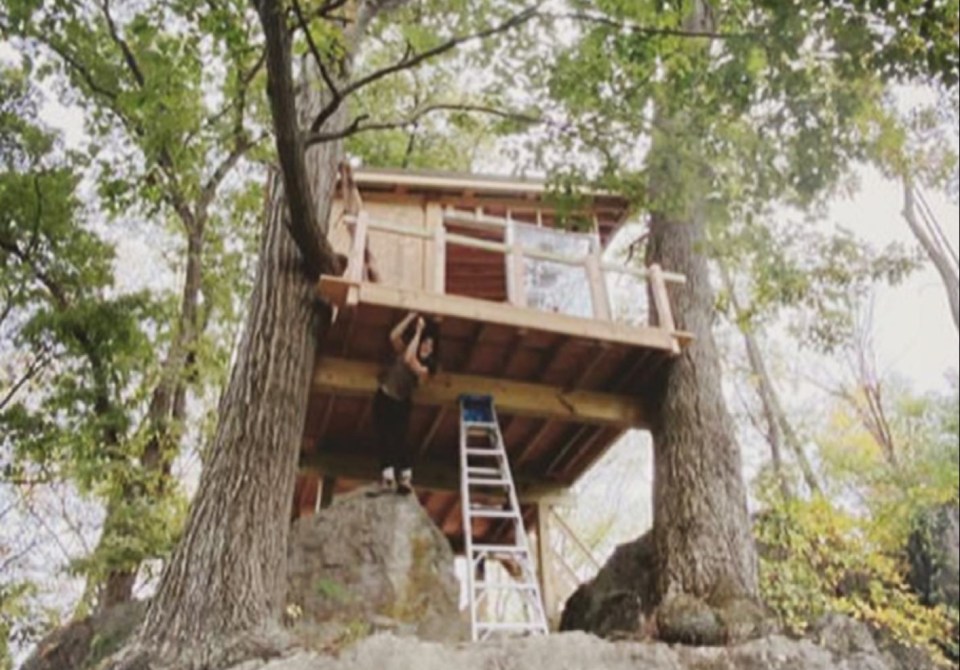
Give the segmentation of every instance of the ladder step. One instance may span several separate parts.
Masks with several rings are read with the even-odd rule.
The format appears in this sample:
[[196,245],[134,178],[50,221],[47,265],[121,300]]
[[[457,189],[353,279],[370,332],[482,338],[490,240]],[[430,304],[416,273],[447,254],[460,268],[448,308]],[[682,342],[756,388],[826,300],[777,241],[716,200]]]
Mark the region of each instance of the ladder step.
[[492,421],[475,421],[465,420],[462,422],[464,427],[468,428],[480,428],[487,429],[492,431],[499,430],[499,423]]
[[468,479],[470,475],[492,475],[496,476],[502,474],[502,470],[499,468],[472,466],[467,466],[467,471]]
[[508,590],[517,591],[536,591],[537,587],[535,584],[525,583],[493,582],[474,582],[474,589]]
[[525,554],[529,554],[529,549],[526,547],[514,545],[501,545],[479,544],[472,544],[472,551],[476,553],[504,553]]
[[490,487],[503,486],[510,486],[510,480],[506,479],[471,478],[467,478],[468,485],[473,486],[486,486]]
[[481,448],[469,447],[464,450],[468,456],[486,456],[491,457],[503,455],[503,450],[498,448]]
[[512,510],[492,509],[476,509],[470,511],[471,520],[486,519],[507,519],[520,521],[520,516]]
[[482,622],[478,621],[476,625],[478,630],[495,631],[539,631],[546,632],[544,627],[541,623],[529,622],[504,623],[498,622]]

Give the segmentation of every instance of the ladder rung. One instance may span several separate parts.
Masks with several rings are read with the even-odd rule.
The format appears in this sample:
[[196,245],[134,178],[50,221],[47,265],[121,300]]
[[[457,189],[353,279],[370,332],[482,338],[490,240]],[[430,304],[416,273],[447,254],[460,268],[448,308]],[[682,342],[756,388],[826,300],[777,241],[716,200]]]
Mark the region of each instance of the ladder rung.
[[487,456],[491,457],[495,456],[499,456],[503,454],[503,450],[498,448],[479,448],[469,447],[465,449],[467,456]]
[[520,515],[516,512],[511,510],[510,511],[504,510],[479,510],[471,509],[468,514],[474,518],[496,518],[519,519]]
[[532,622],[503,623],[497,622],[477,622],[477,629],[493,631],[545,631],[545,627],[541,624]]
[[499,430],[499,424],[494,421],[474,421],[464,420],[462,423],[464,427],[471,428],[481,428],[493,430]]
[[511,482],[507,479],[498,479],[476,478],[468,478],[467,481],[469,486],[487,486],[491,487],[500,486],[508,486]]
[[477,544],[472,544],[472,551],[478,553],[510,553],[525,554],[529,553],[529,549],[526,547],[514,545],[499,545]]
[[474,589],[490,589],[503,590],[526,591],[536,591],[538,585],[526,583],[494,582],[474,582]]
[[502,474],[502,470],[499,468],[472,466],[468,466],[467,471],[468,479],[470,475],[498,475]]

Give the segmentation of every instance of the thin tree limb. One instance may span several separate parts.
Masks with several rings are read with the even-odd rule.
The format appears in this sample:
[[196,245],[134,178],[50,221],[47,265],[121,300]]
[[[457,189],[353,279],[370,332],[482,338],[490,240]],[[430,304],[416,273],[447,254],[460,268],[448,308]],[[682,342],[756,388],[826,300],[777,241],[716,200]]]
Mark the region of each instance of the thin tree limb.
[[339,107],[343,99],[360,89],[390,75],[415,67],[425,61],[447,52],[467,42],[486,38],[507,31],[524,24],[539,14],[537,5],[517,13],[499,24],[471,34],[458,36],[418,54],[411,55],[407,53],[396,63],[359,78],[342,89],[339,98],[333,98],[317,115],[310,127],[311,133],[317,133],[325,122]]
[[720,32],[679,28],[654,28],[627,21],[618,20],[608,16],[584,12],[545,12],[540,15],[548,19],[561,19],[596,24],[644,35],[667,37],[679,37],[695,39],[717,39],[721,40],[742,39],[754,39],[764,37],[761,33],[748,32],[738,33]]
[[363,132],[387,130],[405,128],[416,124],[426,115],[439,111],[480,113],[532,124],[544,123],[546,119],[518,112],[512,112],[488,106],[459,103],[438,103],[424,106],[406,118],[389,121],[369,123],[363,123],[369,116],[365,114],[358,115],[350,124],[339,130],[327,132],[312,132],[306,136],[305,144],[309,147],[315,144],[346,138]]

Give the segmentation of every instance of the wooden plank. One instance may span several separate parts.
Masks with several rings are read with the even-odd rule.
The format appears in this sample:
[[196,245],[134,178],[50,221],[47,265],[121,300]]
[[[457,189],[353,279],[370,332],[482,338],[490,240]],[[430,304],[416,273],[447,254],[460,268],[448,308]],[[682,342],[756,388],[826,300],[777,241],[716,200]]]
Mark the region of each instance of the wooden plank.
[[[300,470],[305,473],[320,473],[324,475],[371,482],[377,481],[380,476],[380,462],[375,456],[322,452],[301,455]],[[459,466],[449,466],[431,461],[421,461],[414,466],[414,486],[418,489],[447,492],[460,492]],[[514,477],[518,496],[524,503],[547,499],[557,504],[570,504],[574,497],[568,488],[551,481],[522,477]]]
[[[628,427],[645,427],[647,423],[639,403],[634,398],[598,392],[562,389],[558,387],[472,375],[440,373],[416,391],[412,399],[416,404],[456,406],[461,394],[469,393],[495,396],[498,409],[504,413],[582,423]],[[324,357],[318,362],[313,381],[313,392],[349,395],[368,395],[376,391],[381,370],[379,365],[366,362]]]
[[551,506],[546,503],[540,502],[536,505],[537,523],[537,564],[539,575],[540,589],[544,610],[548,619],[553,619],[557,608],[553,559],[550,548],[549,523],[551,512]]
[[[578,337],[591,340],[613,342],[636,347],[645,347],[673,351],[676,341],[670,333],[660,328],[633,326],[529,309],[460,296],[455,296],[391,287],[379,284],[362,283],[358,286],[360,303],[403,310],[414,310],[435,316],[450,317]],[[322,297],[338,305],[342,305],[342,297],[345,293],[344,284],[351,285],[345,279],[323,275],[317,290]]]
[[522,249],[517,242],[516,235],[516,228],[510,212],[507,212],[507,225],[504,238],[508,248],[508,254],[505,259],[505,271],[507,286],[508,301],[512,304],[519,307],[525,307],[527,302],[524,278],[524,266]]
[[672,335],[676,328],[662,270],[658,264],[654,264],[649,267],[651,287],[657,316],[657,325],[664,330],[671,334],[672,343],[671,350],[675,355],[680,353],[680,343]]
[[368,218],[365,212],[362,210],[356,218],[356,222],[353,231],[353,240],[348,260],[348,266],[343,278],[353,282],[359,282],[363,277],[365,254],[367,239]]
[[595,239],[591,241],[591,252],[585,262],[585,269],[590,291],[594,318],[606,321],[611,320],[611,313],[610,302],[605,279],[600,268],[600,253],[599,240]]

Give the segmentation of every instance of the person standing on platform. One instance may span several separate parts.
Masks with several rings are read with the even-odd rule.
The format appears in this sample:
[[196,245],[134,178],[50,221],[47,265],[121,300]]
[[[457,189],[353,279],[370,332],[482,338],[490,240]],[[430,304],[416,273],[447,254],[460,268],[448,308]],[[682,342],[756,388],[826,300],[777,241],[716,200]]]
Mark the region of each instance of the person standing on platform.
[[391,330],[390,339],[395,355],[392,362],[381,376],[380,383],[373,402],[372,414],[381,462],[381,477],[379,489],[370,495],[377,495],[394,491],[403,495],[409,495],[412,491],[414,453],[406,439],[412,405],[411,398],[416,388],[427,381],[436,371],[439,352],[439,327],[435,321],[425,319],[412,311]]

